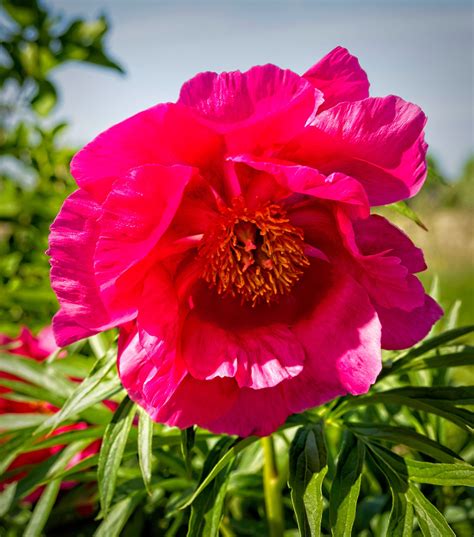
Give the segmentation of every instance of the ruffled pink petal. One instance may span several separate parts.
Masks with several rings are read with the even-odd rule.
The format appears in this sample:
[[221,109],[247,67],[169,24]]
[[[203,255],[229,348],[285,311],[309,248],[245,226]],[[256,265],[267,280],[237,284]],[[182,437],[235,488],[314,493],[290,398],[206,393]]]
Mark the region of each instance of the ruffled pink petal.
[[[108,301],[108,295],[115,294],[117,279],[128,270],[146,257],[156,245],[169,226],[181,201],[184,190],[195,170],[186,166],[176,166],[146,165],[135,169],[127,176],[116,181],[103,205],[99,221],[99,236],[94,258],[94,269],[101,292]],[[139,278],[142,274],[135,274],[134,278]]]
[[97,237],[98,219],[101,213],[101,208],[86,191],[78,190],[68,197],[51,227],[48,253],[51,257],[51,282],[61,307],[53,319],[53,329],[58,345],[64,346],[125,321],[119,314],[111,315],[106,309],[100,297],[93,269],[93,258]]
[[219,377],[227,377],[234,378],[239,386],[256,389],[269,388],[297,375],[302,371],[305,355],[302,347],[288,326],[273,324],[252,329],[224,329],[214,322],[204,319],[196,312],[190,312],[184,324],[181,339],[182,355],[193,378],[207,380]]
[[218,434],[233,434],[241,437],[245,437],[253,435],[260,436],[266,436],[272,433],[285,422],[286,419],[291,412],[288,407],[285,399],[282,384],[275,387],[258,390],[254,390],[247,388],[243,388],[238,391],[238,395],[232,407],[215,420],[207,424],[207,428]]
[[79,186],[87,191],[97,200],[102,201],[108,194],[115,180],[128,174],[131,169],[148,164],[160,164],[167,165],[182,164],[204,168],[213,166],[222,149],[220,137],[205,126],[186,108],[175,104],[159,104],[121,122],[102,133],[75,155],[71,163],[71,171]]
[[[196,380],[187,374],[180,361],[173,352],[165,352],[159,357],[149,355],[141,344],[138,333],[133,331],[124,337],[119,347],[119,360],[118,365],[121,381],[131,398],[146,410],[153,420],[182,428],[186,428],[196,424],[204,428],[215,419],[232,407],[237,397],[237,385],[232,379],[217,379],[209,381]],[[159,352],[161,347],[157,345],[154,352]]]
[[365,255],[359,249],[356,236],[357,230],[355,226],[359,225],[363,228],[365,220],[351,220],[344,214],[339,212],[337,216],[338,224],[346,246],[353,256],[353,261],[348,263],[348,270],[354,270],[358,281],[364,286],[374,303],[388,308],[393,307],[402,309],[406,311],[410,311],[422,305],[424,301],[425,292],[421,283],[408,269],[403,263],[401,259],[393,255],[388,242],[388,248],[382,251]]
[[349,101],[355,101],[367,98],[369,95],[369,82],[365,71],[361,68],[357,58],[349,53],[347,49],[338,46],[307,71],[303,76],[306,79],[316,88],[323,92],[324,96],[324,102],[320,107],[318,112],[331,107],[340,102]]
[[318,115],[313,122],[284,149],[278,156],[314,167],[326,175],[336,171],[346,174],[359,180],[366,189],[371,205],[387,204],[413,196],[420,190],[426,176],[426,145],[423,140],[423,129],[427,119],[420,108],[395,96],[390,96],[383,98],[369,98],[361,101],[340,103]]
[[420,307],[408,312],[394,308],[384,308],[377,305],[376,307],[378,315],[382,324],[382,348],[390,350],[396,350],[408,348],[420,341],[428,334],[432,327],[443,315],[443,311],[437,303],[429,296],[425,294],[425,299],[424,304]]
[[387,308],[398,308],[406,311],[410,311],[420,306],[424,303],[425,292],[421,283],[416,277],[410,274],[399,258],[388,255],[378,255],[360,257],[358,261],[360,265],[360,272],[359,281],[364,286],[375,303]]
[[289,70],[283,70],[271,64],[255,67],[244,73],[238,71],[218,74],[211,72],[201,73],[183,85],[178,102],[194,109],[206,123],[217,131],[225,134],[227,145],[230,151],[267,150],[273,145],[287,141],[298,132],[313,115],[322,101],[322,94],[301,77]]
[[416,247],[408,236],[400,229],[392,224],[382,216],[372,214],[369,218],[362,220],[355,221],[353,224],[357,246],[360,252],[365,256],[386,252],[390,255],[399,258],[404,266],[412,273],[424,271],[426,267],[422,250]]
[[176,341],[179,325],[178,317],[179,309],[178,299],[172,276],[160,265],[155,265],[150,271],[146,278],[140,303],[137,321],[140,343],[148,354],[153,358],[161,356],[164,350],[176,347]]
[[155,354],[149,355],[141,343],[139,335],[135,327],[129,331],[121,329],[118,348],[118,370],[122,384],[132,399],[146,409],[152,418],[159,422],[158,414],[160,409],[173,395],[177,387],[186,375],[186,371],[177,364],[174,352],[160,352],[164,347],[160,343],[162,339],[156,338],[157,342],[153,349]]
[[294,328],[295,333],[305,348],[306,358],[304,370],[300,375],[283,384],[286,400],[291,412],[299,412],[320,404],[340,395],[365,393],[375,381],[381,369],[381,354],[380,347],[381,329],[379,320],[365,290],[350,277],[334,273],[334,281],[324,298],[316,304],[311,314],[297,323]]
[[[284,189],[280,195],[293,193],[297,193],[321,199],[339,202],[348,206],[354,216],[364,218],[368,216],[370,209],[364,188],[357,180],[340,173],[334,173],[326,177],[318,171],[307,166],[282,164],[269,160],[259,160],[246,156],[240,156],[230,159],[235,162],[243,163],[252,168],[264,172],[275,179]],[[275,196],[275,188],[271,192]]]

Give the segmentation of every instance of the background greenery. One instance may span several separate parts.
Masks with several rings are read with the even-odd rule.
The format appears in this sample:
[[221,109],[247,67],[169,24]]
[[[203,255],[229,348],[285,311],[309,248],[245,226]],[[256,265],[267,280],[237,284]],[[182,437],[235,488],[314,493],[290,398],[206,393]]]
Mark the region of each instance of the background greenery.
[[[474,159],[469,159],[460,177],[448,182],[432,157],[429,176],[423,192],[408,204],[385,209],[425,250],[430,270],[423,278],[448,313],[427,341],[408,351],[385,354],[385,367],[378,382],[367,396],[344,398],[292,418],[268,441],[219,437],[198,429],[181,431],[152,423],[125,395],[115,373],[115,332],[70,347],[65,361],[53,356],[43,365],[9,354],[0,354],[0,372],[16,374],[18,381],[0,377],[0,385],[16,388],[12,398],[47,401],[63,409],[45,421],[44,415],[0,416],[0,470],[10,476],[9,465],[20,452],[39,449],[59,440],[46,435],[60,425],[82,420],[91,424],[87,430],[62,433],[66,449],[29,471],[27,476],[0,492],[0,536],[35,535],[129,535],[225,535],[308,535],[361,536],[456,535],[469,537],[474,533],[473,458],[473,446],[469,442],[474,420],[468,406],[473,404],[472,373],[473,353],[469,343],[470,328],[456,328],[473,321],[474,302],[471,290],[473,243],[472,224]],[[85,62],[120,71],[120,67],[103,49],[108,26],[106,18],[89,21],[60,19],[34,0],[4,0],[1,5],[0,98],[0,331],[16,335],[23,324],[35,330],[49,323],[58,305],[49,285],[46,251],[48,228],[66,195],[75,188],[67,167],[76,148],[64,147],[62,137],[67,125],[51,119],[59,94],[50,74],[68,61]],[[68,469],[68,462],[77,450],[103,437],[101,452]],[[40,500],[33,505],[23,499],[40,485],[47,485]],[[100,404],[104,398],[121,404],[113,415]],[[76,486],[66,492],[58,487],[63,480],[76,482]],[[429,232],[414,223],[417,214]]]

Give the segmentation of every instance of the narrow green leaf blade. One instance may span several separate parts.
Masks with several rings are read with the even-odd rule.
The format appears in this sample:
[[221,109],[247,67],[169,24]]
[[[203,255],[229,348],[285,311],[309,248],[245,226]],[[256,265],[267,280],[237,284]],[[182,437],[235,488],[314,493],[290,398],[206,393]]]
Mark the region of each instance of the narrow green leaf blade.
[[198,486],[190,498],[178,507],[182,510],[190,506],[195,500],[229,462],[234,459],[236,455],[244,449],[258,440],[256,437],[248,437],[234,443],[228,450],[219,460],[203,481]]
[[336,537],[351,537],[356,513],[357,501],[359,496],[363,467],[365,456],[365,447],[352,433],[346,431],[343,443],[337,463],[336,472],[331,489],[329,506],[330,510],[331,532]]
[[112,501],[115,490],[117,478],[117,474],[121,463],[126,444],[135,414],[136,408],[133,402],[127,396],[121,403],[114,414],[110,423],[105,430],[104,437],[99,455],[99,460],[97,474],[102,515],[106,516]]
[[152,474],[152,453],[153,431],[153,422],[146,412],[140,408],[138,410],[139,417],[138,426],[138,453],[139,463],[143,480],[147,491],[151,494],[150,485]]
[[428,229],[414,210],[404,201],[401,201],[390,204],[388,207],[392,209],[409,219],[415,223],[424,230],[428,232]]
[[55,479],[46,486],[34,509],[32,516],[24,533],[24,537],[39,537],[42,533],[43,528],[46,524],[59,492],[61,481],[60,479]]
[[121,532],[128,520],[142,500],[144,496],[144,494],[137,492],[130,494],[118,502],[112,507],[107,515],[98,527],[94,534],[94,537],[120,537]]
[[[230,459],[228,463],[223,467],[215,477],[210,485],[196,498],[191,507],[191,514],[188,526],[187,537],[199,537],[204,534],[207,537],[218,537],[219,533],[219,527],[221,519],[230,470],[234,463],[234,459]],[[228,438],[221,438],[209,453],[205,461],[200,479],[200,483],[204,482],[210,473],[222,457],[226,454],[233,444],[233,440]]]
[[428,500],[419,489],[412,485],[409,489],[408,495],[414,506],[418,522],[420,526],[423,536],[428,537],[455,537],[455,534],[448,524],[446,520],[436,507],[430,502]]

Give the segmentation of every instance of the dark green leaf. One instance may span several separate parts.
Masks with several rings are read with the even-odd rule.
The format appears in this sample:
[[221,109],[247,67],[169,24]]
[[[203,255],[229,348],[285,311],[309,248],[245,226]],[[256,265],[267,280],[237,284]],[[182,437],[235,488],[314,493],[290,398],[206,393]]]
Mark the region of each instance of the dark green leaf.
[[304,537],[308,536],[316,537],[321,535],[321,522],[323,510],[323,502],[322,485],[328,469],[327,462],[327,454],[323,431],[323,426],[322,422],[301,427],[297,432],[290,447],[289,476],[288,484],[291,490],[291,497],[300,533]]
[[357,501],[359,496],[363,467],[365,456],[365,447],[352,433],[346,431],[344,439],[337,463],[336,472],[331,489],[330,499],[329,503],[331,527],[332,534],[336,537],[351,537],[356,513]]
[[[191,508],[191,515],[189,520],[187,537],[198,537],[202,535],[206,535],[206,537],[218,537],[228,479],[230,470],[234,462],[234,457],[217,473],[212,482],[193,502]],[[200,479],[200,485],[204,482],[223,456],[227,453],[233,443],[233,439],[224,437],[220,439],[209,453],[204,464]]]
[[204,489],[209,485],[222,469],[226,467],[229,462],[233,460],[238,453],[253,443],[257,441],[257,437],[249,437],[238,441],[222,456],[202,482],[198,486],[189,499],[179,506],[180,509],[184,509],[190,506]]
[[420,490],[413,485],[411,485],[408,492],[408,496],[412,503],[413,503],[422,534],[426,537],[455,537],[455,534],[449,526],[446,520],[434,505],[424,496]]
[[459,461],[459,456],[448,448],[431,439],[405,427],[399,427],[381,424],[369,425],[349,422],[345,424],[353,431],[358,434],[381,440],[385,440],[393,444],[399,445],[401,444],[432,457],[442,462],[452,462]]
[[193,426],[188,428],[181,431],[181,449],[187,472],[189,477],[192,477],[192,469],[191,452],[194,446],[195,440],[195,431]]

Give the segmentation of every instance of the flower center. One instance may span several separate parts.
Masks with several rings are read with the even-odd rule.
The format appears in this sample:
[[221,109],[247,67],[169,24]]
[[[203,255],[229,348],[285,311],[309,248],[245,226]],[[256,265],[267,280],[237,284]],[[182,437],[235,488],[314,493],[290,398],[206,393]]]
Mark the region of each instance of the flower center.
[[218,223],[204,235],[199,247],[199,256],[204,260],[202,278],[217,290],[219,294],[239,297],[255,306],[259,302],[272,303],[281,296],[288,293],[301,276],[309,263],[304,253],[303,232],[291,224],[282,208],[275,204],[270,204],[256,211],[247,209],[240,198],[235,198],[231,206],[224,209]]

